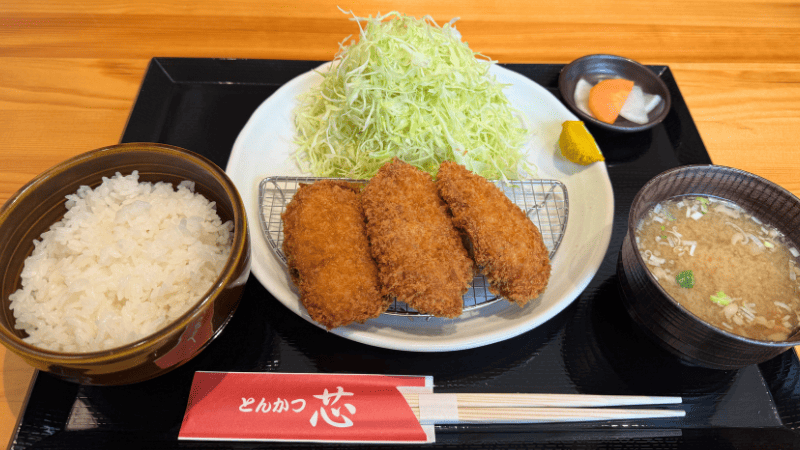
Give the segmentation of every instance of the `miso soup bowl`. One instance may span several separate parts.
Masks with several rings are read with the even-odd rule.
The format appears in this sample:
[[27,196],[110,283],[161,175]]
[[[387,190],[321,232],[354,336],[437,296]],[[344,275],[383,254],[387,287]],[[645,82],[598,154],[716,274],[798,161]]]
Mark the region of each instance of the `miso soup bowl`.
[[683,307],[664,291],[646,266],[635,241],[635,229],[640,221],[657,203],[676,196],[695,195],[712,196],[728,200],[751,212],[763,222],[771,224],[784,233],[796,248],[800,248],[800,199],[774,183],[742,170],[717,165],[693,165],[672,169],[660,174],[648,182],[637,194],[630,209],[626,236],[623,242],[618,263],[618,273],[623,302],[633,321],[659,345],[688,364],[714,369],[731,370],[768,360],[800,343],[800,333],[796,333],[786,341],[770,342],[746,338],[708,324]]
[[[236,310],[250,271],[250,241],[244,205],[235,186],[222,169],[202,156],[181,148],[156,143],[133,143],[110,146],[90,151],[67,160],[37,176],[12,196],[0,209],[0,334],[0,342],[35,368],[72,382],[96,385],[118,385],[135,383],[157,377],[186,363],[202,351],[223,329]],[[176,186],[184,180],[194,181],[196,191],[216,203],[217,213],[224,222],[231,220],[234,225],[232,249],[229,257],[214,284],[186,313],[153,334],[119,348],[83,353],[67,353],[41,349],[25,342],[26,333],[15,328],[15,317],[9,306],[9,295],[20,287],[23,264],[34,248],[33,241],[64,215],[66,195],[75,193],[82,184],[95,187],[101,183],[103,177],[113,177],[117,171],[126,176],[134,170],[139,171],[139,182],[169,182]]]

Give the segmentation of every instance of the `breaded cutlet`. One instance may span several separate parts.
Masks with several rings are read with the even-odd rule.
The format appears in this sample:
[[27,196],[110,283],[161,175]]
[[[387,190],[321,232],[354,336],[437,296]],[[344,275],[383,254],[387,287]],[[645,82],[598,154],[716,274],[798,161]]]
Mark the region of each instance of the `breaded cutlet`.
[[472,244],[475,261],[490,283],[490,291],[522,306],[542,293],[547,285],[550,273],[549,253],[535,224],[493,183],[454,162],[445,162],[440,166],[436,182],[440,195],[450,207],[454,224],[468,236]]
[[361,194],[367,222],[367,231],[371,245],[372,254],[378,265],[381,282],[386,294],[409,305],[420,313],[443,317],[458,317],[463,309],[463,294],[468,290],[474,274],[474,266],[449,215],[447,206],[438,195],[435,184],[430,176],[409,164],[396,159],[384,165],[370,181]]
[[301,185],[282,215],[284,226],[283,250],[286,257],[292,279],[300,292],[300,299],[313,320],[330,329],[377,317],[388,308],[390,301],[381,292],[377,266],[371,256],[365,228],[365,219],[358,192],[358,187],[342,181],[322,180],[314,183]]

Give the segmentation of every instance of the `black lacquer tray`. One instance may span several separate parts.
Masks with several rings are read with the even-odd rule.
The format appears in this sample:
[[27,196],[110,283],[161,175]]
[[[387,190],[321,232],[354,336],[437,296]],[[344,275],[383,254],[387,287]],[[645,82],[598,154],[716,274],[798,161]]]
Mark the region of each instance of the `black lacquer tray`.
[[[429,448],[657,449],[800,448],[800,364],[793,350],[762,364],[735,371],[716,371],[686,366],[651,343],[632,323],[621,305],[616,266],[630,204],[636,192],[648,179],[673,166],[711,162],[669,67],[650,66],[670,88],[673,101],[668,117],[652,130],[631,134],[618,134],[589,127],[605,153],[615,196],[615,220],[610,246],[600,269],[584,293],[569,307],[542,326],[510,340],[475,349],[444,353],[410,353],[374,348],[324,332],[286,309],[252,276],[236,314],[221,336],[190,363],[157,379],[135,385],[116,387],[78,386],[38,372],[10,448],[94,449],[99,448],[187,449],[192,448],[306,448],[312,444],[208,442],[177,441],[194,371],[304,372],[433,375],[437,392],[509,392],[674,395],[685,397],[686,418],[573,424],[442,426],[437,429],[437,442]],[[282,84],[320,64],[309,61],[156,58],[151,61],[121,141],[152,141],[175,145],[199,152],[225,168],[233,142],[253,111]],[[557,81],[561,65],[506,65],[558,94]]]

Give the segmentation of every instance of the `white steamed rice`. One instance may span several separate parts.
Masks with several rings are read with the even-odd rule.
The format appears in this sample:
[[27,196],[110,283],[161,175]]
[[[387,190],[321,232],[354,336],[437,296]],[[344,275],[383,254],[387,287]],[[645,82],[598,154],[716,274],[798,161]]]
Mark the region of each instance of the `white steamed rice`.
[[21,275],[23,286],[9,297],[16,321],[16,327],[28,333],[27,342],[35,346],[56,351],[85,352],[113,348],[138,340],[162,328],[185,312],[200,299],[218,277],[230,253],[233,224],[229,221],[223,224],[216,212],[215,204],[194,191],[194,182],[184,181],[175,190],[170,183],[138,183],[138,171],[130,175],[107,178],[95,189],[85,186],[80,187],[76,194],[67,196],[65,217],[34,241],[35,249],[26,260]]

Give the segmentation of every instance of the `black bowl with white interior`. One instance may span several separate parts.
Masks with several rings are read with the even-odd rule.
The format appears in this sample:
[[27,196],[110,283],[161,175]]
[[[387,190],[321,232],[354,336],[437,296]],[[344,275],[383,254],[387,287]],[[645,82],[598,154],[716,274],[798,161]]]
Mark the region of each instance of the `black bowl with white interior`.
[[[583,121],[608,130],[619,132],[629,133],[647,130],[662,122],[669,113],[671,106],[671,98],[668,88],[661,78],[649,68],[633,60],[620,56],[604,54],[595,54],[582,57],[573,61],[562,69],[559,76],[558,85],[563,100],[570,109]],[[648,121],[644,124],[630,121],[621,116],[612,124],[598,120],[578,106],[575,100],[575,91],[580,78],[585,80],[593,86],[604,79],[621,78],[633,81],[637,85],[646,93],[660,96],[661,100],[648,114]]]

